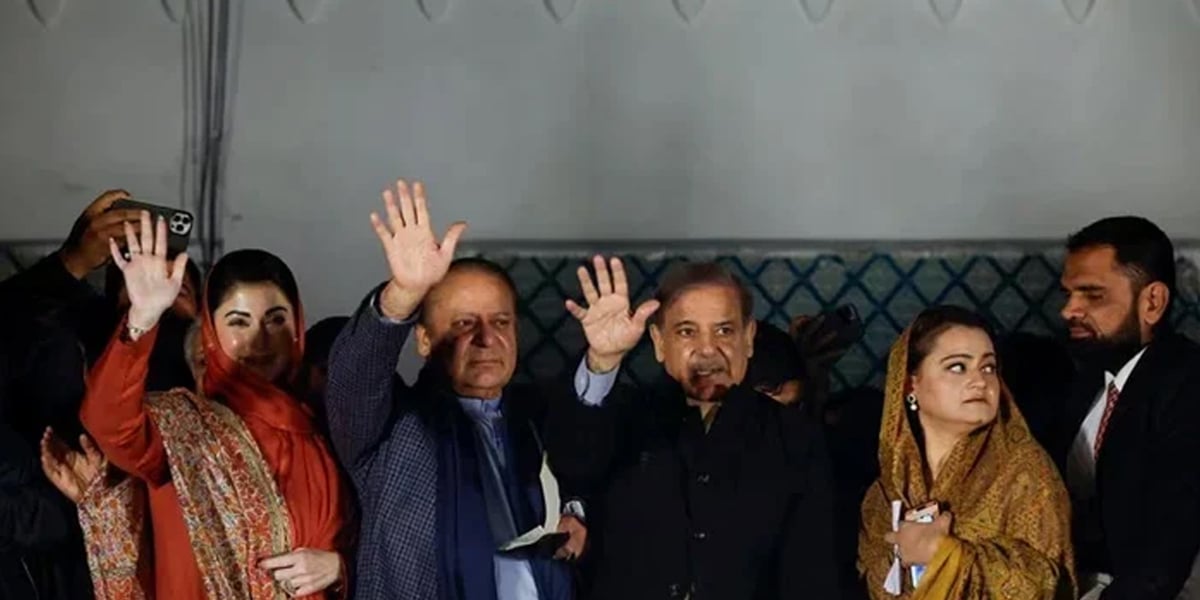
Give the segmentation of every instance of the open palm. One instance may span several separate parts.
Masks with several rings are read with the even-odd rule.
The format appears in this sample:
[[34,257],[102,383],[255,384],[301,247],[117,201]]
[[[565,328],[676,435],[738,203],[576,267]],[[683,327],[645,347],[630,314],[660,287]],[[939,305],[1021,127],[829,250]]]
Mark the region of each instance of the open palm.
[[391,284],[406,292],[420,297],[444,277],[454,256],[455,248],[466,227],[466,223],[458,222],[451,225],[440,244],[433,231],[422,182],[416,182],[412,187],[411,193],[405,181],[398,180],[395,192],[390,189],[383,191],[387,222],[372,212],[371,221],[386,256],[391,276]]
[[126,290],[130,301],[129,324],[148,330],[174,302],[181,288],[188,256],[181,252],[171,264],[167,259],[167,229],[165,220],[161,216],[153,228],[149,212],[141,211],[140,238],[127,221],[124,226],[129,259],[125,259],[114,240],[109,241],[111,254],[116,265],[122,272]]
[[659,303],[653,299],[645,302],[632,312],[627,279],[621,260],[614,257],[607,265],[603,257],[597,256],[592,259],[597,278],[594,284],[586,267],[580,267],[577,273],[587,305],[586,309],[572,300],[567,300],[566,309],[581,323],[589,346],[589,353],[601,356],[621,356],[633,349],[642,337],[649,317],[658,309]]

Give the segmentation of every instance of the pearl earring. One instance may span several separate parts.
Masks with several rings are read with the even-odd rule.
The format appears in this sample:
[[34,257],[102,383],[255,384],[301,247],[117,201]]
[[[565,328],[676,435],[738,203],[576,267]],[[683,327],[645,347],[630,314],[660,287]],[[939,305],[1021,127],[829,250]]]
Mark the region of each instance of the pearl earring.
[[905,400],[908,406],[909,410],[916,412],[915,411],[919,410],[915,393],[910,393],[906,396]]

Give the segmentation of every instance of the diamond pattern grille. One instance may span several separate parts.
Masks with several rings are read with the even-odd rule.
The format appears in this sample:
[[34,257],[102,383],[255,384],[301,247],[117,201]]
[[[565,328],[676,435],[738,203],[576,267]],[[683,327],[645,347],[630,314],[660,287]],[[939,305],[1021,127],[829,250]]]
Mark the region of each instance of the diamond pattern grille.
[[[812,314],[846,303],[855,303],[865,323],[865,337],[834,367],[833,382],[836,388],[881,382],[888,349],[901,330],[923,307],[944,303],[959,304],[979,311],[993,322],[1001,333],[1020,330],[1043,334],[1056,333],[1060,327],[1057,313],[1061,302],[1058,285],[1061,252],[1028,250],[984,253],[962,251],[830,252],[781,257],[752,253],[724,252],[715,257],[752,286],[756,316],[785,327],[791,315]],[[563,307],[565,298],[579,296],[575,268],[584,262],[578,254],[549,251],[518,255],[491,250],[482,254],[504,266],[516,281],[520,296],[521,378],[554,377],[577,362],[585,346],[582,332]],[[704,255],[623,254],[635,302],[648,298],[667,269],[675,262],[712,257],[711,252]],[[1181,332],[1200,341],[1200,285],[1195,264],[1187,260],[1179,271],[1180,291],[1171,318]],[[57,243],[0,243],[0,280],[32,264]],[[623,373],[633,384],[651,381],[661,374],[647,339],[632,354]]]
[[[921,309],[934,304],[955,303],[977,310],[994,323],[1000,333],[1019,330],[1050,335],[1060,330],[1058,278],[1061,253],[1028,251],[989,254],[848,252],[786,257],[722,254],[716,258],[751,286],[757,317],[785,327],[791,315],[816,313],[848,302],[856,305],[867,329],[864,338],[838,363],[833,374],[835,388],[880,383],[890,344]],[[566,298],[580,296],[574,272],[583,259],[548,254],[515,256],[486,251],[484,255],[504,265],[516,280],[520,296],[522,350],[521,375],[524,379],[561,375],[560,369],[577,363],[585,346],[581,330],[562,306]],[[693,259],[689,256],[623,255],[635,303],[648,298],[671,263]],[[633,383],[647,383],[661,375],[646,337],[627,362],[623,375]],[[1185,334],[1200,340],[1200,301],[1185,291],[1177,301],[1172,319]]]

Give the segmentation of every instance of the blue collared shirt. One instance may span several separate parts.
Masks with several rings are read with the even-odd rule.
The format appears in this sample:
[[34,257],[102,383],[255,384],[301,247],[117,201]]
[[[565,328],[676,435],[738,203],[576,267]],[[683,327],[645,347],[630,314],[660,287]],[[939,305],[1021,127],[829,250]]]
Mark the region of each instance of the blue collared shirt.
[[[494,453],[499,464],[507,471],[507,441],[504,432],[505,427],[501,401],[497,399],[491,400],[458,397],[458,401],[464,412],[482,433],[488,444],[488,451]],[[493,560],[494,573],[498,600],[537,600],[539,597],[535,580],[528,560],[515,558],[496,553]]]
[[[502,401],[459,397],[458,401],[465,414],[479,429],[488,442],[489,450],[495,453],[499,464],[507,470],[507,444]],[[498,600],[537,600],[539,596],[529,561],[498,554],[494,558],[494,570]],[[618,370],[600,374],[591,372],[583,361],[576,372],[575,389],[579,400],[590,406],[599,406],[616,382]]]

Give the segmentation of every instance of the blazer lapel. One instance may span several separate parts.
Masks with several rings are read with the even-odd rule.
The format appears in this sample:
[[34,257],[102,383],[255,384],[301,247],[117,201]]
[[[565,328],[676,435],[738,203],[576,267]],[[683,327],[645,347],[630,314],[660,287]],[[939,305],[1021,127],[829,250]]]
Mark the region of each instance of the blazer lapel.
[[[1128,439],[1128,427],[1138,406],[1148,401],[1156,387],[1161,386],[1170,353],[1169,341],[1164,339],[1153,342],[1148,346],[1127,380],[1120,393],[1119,398],[1111,416],[1105,434],[1104,446],[1106,447],[1115,440],[1118,444],[1123,440]],[[1102,448],[1101,456],[1097,457],[1097,469],[1104,453]]]

